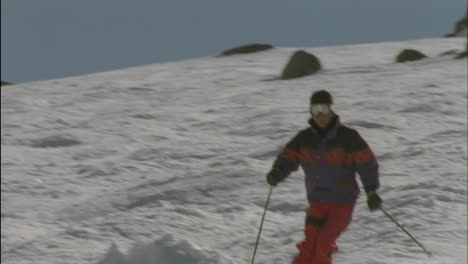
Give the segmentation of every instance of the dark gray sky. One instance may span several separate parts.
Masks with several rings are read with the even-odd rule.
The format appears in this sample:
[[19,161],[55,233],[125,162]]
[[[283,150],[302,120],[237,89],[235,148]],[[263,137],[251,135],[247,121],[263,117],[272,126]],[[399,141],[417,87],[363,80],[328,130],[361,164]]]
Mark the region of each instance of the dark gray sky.
[[49,79],[124,68],[132,66],[218,54],[225,49],[249,43],[265,43],[277,46],[309,47],[439,37],[452,32],[455,22],[463,16],[467,5],[466,0],[1,0],[1,79],[12,82],[19,82]]

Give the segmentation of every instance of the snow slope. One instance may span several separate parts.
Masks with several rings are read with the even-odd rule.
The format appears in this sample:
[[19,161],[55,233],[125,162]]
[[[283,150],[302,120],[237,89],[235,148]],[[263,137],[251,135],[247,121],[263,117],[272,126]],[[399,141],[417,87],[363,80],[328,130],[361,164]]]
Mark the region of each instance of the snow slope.
[[[1,87],[1,263],[12,264],[206,263],[237,264],[250,262],[268,188],[264,179],[277,153],[290,138],[307,125],[309,96],[314,90],[327,89],[335,96],[335,109],[344,123],[357,129],[374,149],[381,166],[381,193],[385,208],[425,246],[436,252],[431,259],[393,223],[380,212],[369,213],[363,198],[358,200],[352,224],[339,240],[340,250],[335,256],[335,263],[360,264],[400,263],[459,264],[467,262],[467,61],[439,55],[444,51],[464,48],[465,38],[451,38],[330,47],[303,48],[321,58],[325,69],[317,75],[289,81],[270,81],[278,76],[289,57],[298,48],[279,48],[256,54],[217,58],[209,57],[171,63],[165,63],[70,78]],[[288,263],[296,253],[295,243],[303,238],[303,211],[307,206],[301,170],[274,189],[255,263],[273,264]],[[431,57],[425,60],[403,64],[393,64],[396,54],[405,48],[416,48]]]

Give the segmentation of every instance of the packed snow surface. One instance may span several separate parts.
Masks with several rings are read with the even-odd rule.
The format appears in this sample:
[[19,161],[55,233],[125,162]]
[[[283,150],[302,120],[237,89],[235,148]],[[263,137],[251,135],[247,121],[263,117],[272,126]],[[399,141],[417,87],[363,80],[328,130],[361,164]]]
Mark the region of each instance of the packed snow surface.
[[[156,64],[122,70],[48,81],[25,83],[1,88],[1,262],[5,264],[127,264],[206,263],[233,264],[250,263],[269,187],[264,180],[278,151],[300,130],[307,127],[309,97],[314,90],[327,89],[335,96],[335,109],[343,123],[357,129],[374,150],[380,163],[383,207],[426,247],[436,253],[430,257],[380,211],[369,213],[363,196],[358,200],[352,223],[339,240],[340,251],[333,256],[336,264],[371,264],[465,264],[467,258],[467,59],[455,60],[451,51],[465,48],[465,37],[329,47],[302,48],[320,58],[324,69],[316,75],[288,81],[275,80],[296,48],[278,48],[260,53],[225,57],[209,57],[177,62]],[[303,238],[304,210],[307,206],[302,171],[297,171],[273,190],[256,258],[256,264],[288,264],[297,252],[294,244]],[[424,60],[402,64],[394,64],[395,56],[404,48],[416,48],[430,57]]]

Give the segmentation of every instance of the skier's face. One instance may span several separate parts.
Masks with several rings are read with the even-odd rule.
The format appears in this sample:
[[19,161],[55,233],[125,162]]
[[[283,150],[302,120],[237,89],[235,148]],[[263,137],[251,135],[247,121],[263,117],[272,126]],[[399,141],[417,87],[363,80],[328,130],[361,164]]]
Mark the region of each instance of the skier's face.
[[333,114],[331,111],[329,114],[325,114],[321,113],[317,115],[314,115],[313,118],[315,122],[318,126],[322,128],[326,128],[331,121],[333,116]]
[[316,124],[322,128],[326,128],[331,121],[333,116],[333,112],[330,104],[314,104],[310,105],[310,112]]

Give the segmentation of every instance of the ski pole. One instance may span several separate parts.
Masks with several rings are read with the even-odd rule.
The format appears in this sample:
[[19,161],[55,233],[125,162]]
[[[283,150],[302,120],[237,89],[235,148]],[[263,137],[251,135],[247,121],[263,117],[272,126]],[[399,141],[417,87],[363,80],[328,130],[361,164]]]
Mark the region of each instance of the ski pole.
[[399,227],[415,242],[423,249],[428,256],[432,256],[433,254],[433,252],[429,250],[428,250],[418,241],[402,226],[386,211],[381,207],[380,208],[384,214],[388,217]]
[[263,215],[262,217],[260,226],[257,238],[253,255],[251,264],[254,264],[255,257],[259,241],[263,225],[265,217],[269,203],[273,188],[273,186],[270,186],[270,188],[266,203],[264,209]]

